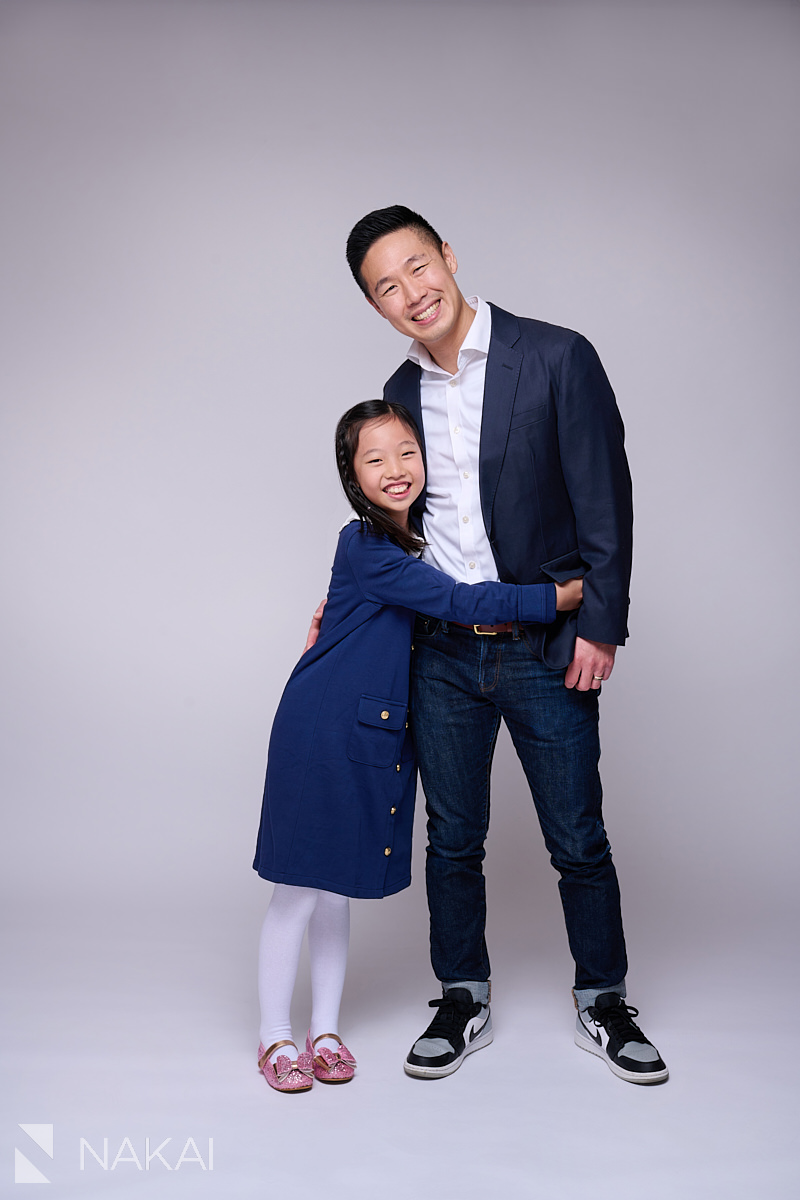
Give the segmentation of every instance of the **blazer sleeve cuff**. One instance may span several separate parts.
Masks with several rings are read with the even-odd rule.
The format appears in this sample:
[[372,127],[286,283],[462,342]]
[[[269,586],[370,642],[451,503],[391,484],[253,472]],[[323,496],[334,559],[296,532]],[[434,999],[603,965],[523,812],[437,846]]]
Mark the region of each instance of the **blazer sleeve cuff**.
[[519,620],[523,623],[552,624],[556,618],[556,591],[554,582],[545,584],[519,585]]
[[580,608],[578,615],[578,620],[576,630],[577,635],[587,640],[613,645],[624,645],[628,636],[627,624],[623,622],[614,622],[608,619],[598,620],[597,616],[591,617]]

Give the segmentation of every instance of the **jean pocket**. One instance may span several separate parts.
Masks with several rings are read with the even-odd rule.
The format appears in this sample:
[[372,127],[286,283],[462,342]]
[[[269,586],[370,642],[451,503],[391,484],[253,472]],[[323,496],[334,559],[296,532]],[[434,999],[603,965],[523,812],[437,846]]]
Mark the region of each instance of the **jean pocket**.
[[407,706],[403,704],[367,695],[361,695],[348,746],[348,758],[352,761],[375,767],[386,767],[397,763],[399,744],[405,733]]
[[441,620],[436,618],[429,617],[417,612],[415,619],[413,639],[429,637],[438,632],[441,626]]

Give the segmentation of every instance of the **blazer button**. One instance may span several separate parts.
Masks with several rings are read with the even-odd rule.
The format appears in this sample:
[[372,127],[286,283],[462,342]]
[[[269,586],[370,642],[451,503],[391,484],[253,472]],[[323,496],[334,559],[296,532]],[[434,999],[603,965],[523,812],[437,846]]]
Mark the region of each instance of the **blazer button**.
[[388,720],[390,715],[388,711],[384,710],[385,711],[382,711],[380,715],[382,720]]
[[388,857],[389,856],[391,855],[391,848],[387,847],[384,851],[384,855]]
[[397,811],[395,806],[392,806],[390,810],[390,815],[395,815],[396,811]]
[[401,766],[402,765],[398,764],[396,766],[396,771],[399,772],[401,771]]

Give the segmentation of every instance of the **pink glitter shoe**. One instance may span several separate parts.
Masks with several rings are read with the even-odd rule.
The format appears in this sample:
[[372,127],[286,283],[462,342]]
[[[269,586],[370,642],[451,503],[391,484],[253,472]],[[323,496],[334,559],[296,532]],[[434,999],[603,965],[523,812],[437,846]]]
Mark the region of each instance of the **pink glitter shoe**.
[[283,1046],[291,1046],[296,1050],[295,1044],[289,1040],[275,1042],[267,1051],[261,1043],[259,1047],[258,1068],[272,1088],[282,1092],[303,1092],[311,1089],[314,1081],[314,1070],[313,1055],[306,1053],[299,1053],[294,1061],[285,1055],[279,1055],[274,1065],[270,1059],[275,1050]]
[[[357,1063],[351,1053],[336,1034],[329,1033],[320,1035],[312,1042],[309,1030],[306,1043],[306,1055],[312,1055],[314,1075],[318,1081],[328,1083],[342,1083],[352,1081]],[[330,1038],[336,1041],[339,1047],[338,1051],[333,1051],[327,1047],[316,1048],[317,1043],[325,1038]]]

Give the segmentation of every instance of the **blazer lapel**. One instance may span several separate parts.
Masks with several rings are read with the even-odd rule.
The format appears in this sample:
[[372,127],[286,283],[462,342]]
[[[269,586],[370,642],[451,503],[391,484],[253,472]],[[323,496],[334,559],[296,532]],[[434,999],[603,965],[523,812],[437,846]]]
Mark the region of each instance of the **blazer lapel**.
[[520,336],[519,324],[515,317],[491,304],[492,332],[486,368],[479,457],[479,469],[482,512],[487,535],[491,537],[493,505],[508,439],[511,417],[524,355],[514,347]]
[[[407,359],[390,379],[384,389],[384,399],[402,404],[410,413],[414,419],[420,432],[422,454],[427,473],[427,463],[421,407],[421,371],[418,365]],[[425,508],[427,489],[426,485],[412,507],[412,513],[419,518]]]
[[421,373],[419,366],[411,360],[406,360],[398,370],[393,378],[395,385],[390,396],[386,395],[386,398],[404,405],[409,411],[419,426],[422,434],[420,383]]

